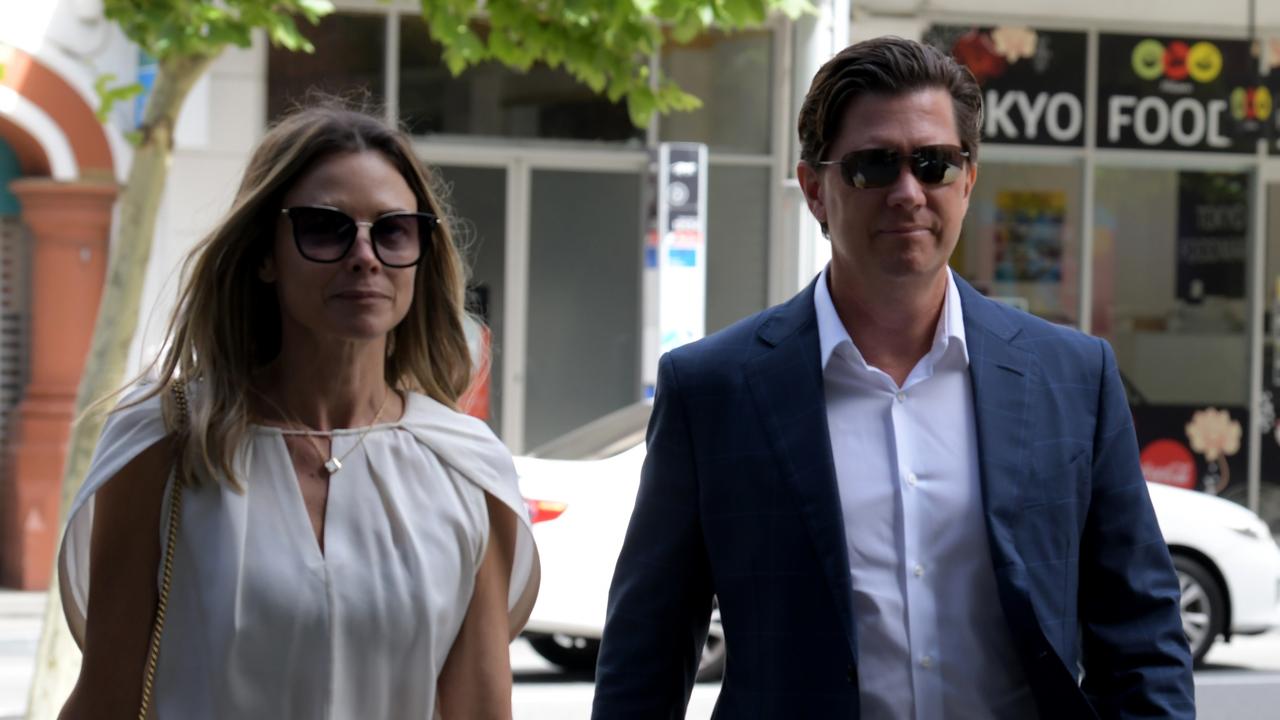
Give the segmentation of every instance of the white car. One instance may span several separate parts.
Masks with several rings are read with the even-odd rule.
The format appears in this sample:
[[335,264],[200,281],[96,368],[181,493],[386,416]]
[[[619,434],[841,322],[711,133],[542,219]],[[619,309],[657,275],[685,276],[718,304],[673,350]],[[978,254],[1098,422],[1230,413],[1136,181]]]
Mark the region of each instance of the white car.
[[1170,549],[1182,590],[1181,606],[1183,623],[1195,660],[1199,662],[1219,636],[1259,634],[1280,626],[1280,550],[1267,524],[1247,508],[1225,499],[1199,492],[1148,482],[1149,492],[1164,538]]
[[[644,432],[651,407],[642,403],[619,410],[517,460],[522,492],[531,511],[542,564],[541,590],[524,633],[534,648],[548,660],[566,669],[589,672],[594,666],[605,619],[608,589],[636,497],[644,454]],[[1280,626],[1280,550],[1265,523],[1249,510],[1228,500],[1163,485],[1149,484],[1151,499],[1181,583],[1183,625],[1198,663],[1218,637],[1261,633]],[[717,679],[724,667],[724,642],[717,614],[713,615],[698,679]]]

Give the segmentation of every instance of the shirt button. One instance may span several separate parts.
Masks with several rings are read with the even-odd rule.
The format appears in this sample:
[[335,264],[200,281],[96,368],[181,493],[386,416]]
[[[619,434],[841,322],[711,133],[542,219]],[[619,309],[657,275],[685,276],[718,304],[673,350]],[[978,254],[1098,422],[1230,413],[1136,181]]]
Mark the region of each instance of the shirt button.
[[908,473],[906,480],[907,484],[912,487],[916,486],[918,482],[918,476],[914,473]]
[[922,577],[924,574],[924,567],[920,564],[916,564],[913,569],[913,572],[916,577]]
[[906,396],[905,392],[900,391],[896,393],[896,400],[900,403],[905,402]]
[[924,655],[920,660],[920,666],[923,668],[928,669],[933,666],[933,658],[929,655]]

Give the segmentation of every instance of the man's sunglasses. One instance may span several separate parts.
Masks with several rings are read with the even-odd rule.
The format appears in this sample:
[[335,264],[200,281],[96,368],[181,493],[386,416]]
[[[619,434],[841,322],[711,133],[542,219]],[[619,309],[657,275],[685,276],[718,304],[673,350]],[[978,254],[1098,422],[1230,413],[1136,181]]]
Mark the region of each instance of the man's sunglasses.
[[906,156],[894,149],[876,148],[853,151],[838,160],[816,162],[818,166],[839,165],[844,181],[855,188],[864,189],[883,188],[892,185],[900,176],[902,163],[905,159],[911,174],[924,185],[936,186],[951,184],[961,177],[969,152],[959,147],[950,145],[931,145],[916,148]]
[[417,212],[394,212],[383,215],[370,222],[356,220],[336,208],[313,206],[298,206],[284,209],[280,212],[290,219],[296,246],[300,254],[308,260],[321,263],[332,263],[340,261],[349,253],[355,242],[360,227],[368,227],[374,254],[383,265],[396,268],[409,267],[418,264],[424,247],[438,223],[438,218],[434,214]]

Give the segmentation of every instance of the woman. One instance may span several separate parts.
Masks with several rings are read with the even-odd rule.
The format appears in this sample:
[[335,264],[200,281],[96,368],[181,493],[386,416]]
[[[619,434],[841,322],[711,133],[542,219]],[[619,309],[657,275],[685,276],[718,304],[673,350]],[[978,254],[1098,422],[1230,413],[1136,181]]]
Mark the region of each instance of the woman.
[[[463,325],[464,269],[428,177],[405,138],[370,116],[342,109],[312,108],[292,115],[270,130],[252,157],[231,211],[192,255],[171,324],[171,344],[157,363],[159,381],[136,390],[109,417],[86,482],[73,506],[58,562],[65,614],[84,651],[83,669],[62,717],[137,718],[160,590],[170,506],[181,508],[151,704],[159,718],[510,718],[509,642],[528,616],[537,587],[538,561],[509,455],[487,427],[453,408],[472,378]],[[181,477],[180,505],[171,501],[171,484]]]

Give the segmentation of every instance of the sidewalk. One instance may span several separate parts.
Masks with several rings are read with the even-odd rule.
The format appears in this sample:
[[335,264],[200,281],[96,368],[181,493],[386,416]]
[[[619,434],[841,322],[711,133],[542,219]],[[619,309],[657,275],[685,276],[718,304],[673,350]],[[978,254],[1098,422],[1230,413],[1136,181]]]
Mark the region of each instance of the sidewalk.
[[19,592],[8,590],[0,590],[0,720],[19,718],[25,713],[28,689],[31,679],[46,595],[42,592]]
[[[1206,666],[1196,673],[1197,697],[1201,716],[1207,720],[1273,717],[1272,710],[1280,700],[1280,629],[1260,636],[1238,637],[1230,643],[1217,643],[1206,658]],[[25,711],[45,600],[45,593],[0,590],[0,720],[19,720]],[[590,683],[554,680],[518,683],[515,693],[516,717],[574,717],[566,708],[590,708]],[[549,673],[556,677],[560,673],[518,640],[512,651],[512,664],[516,671]],[[689,717],[709,717],[718,691],[717,685],[700,684],[694,695]],[[590,713],[584,709],[581,718]]]

